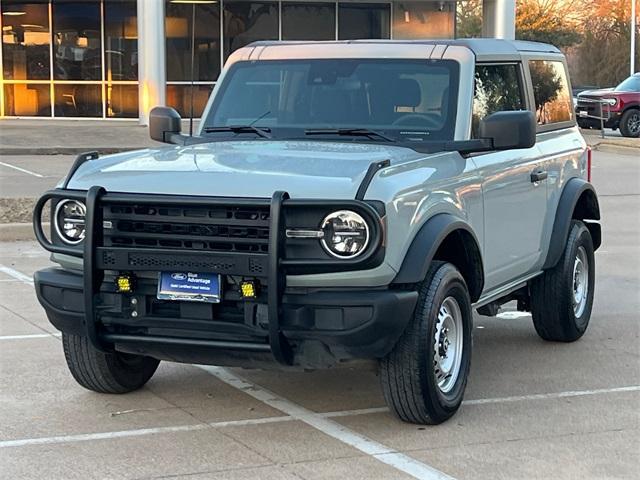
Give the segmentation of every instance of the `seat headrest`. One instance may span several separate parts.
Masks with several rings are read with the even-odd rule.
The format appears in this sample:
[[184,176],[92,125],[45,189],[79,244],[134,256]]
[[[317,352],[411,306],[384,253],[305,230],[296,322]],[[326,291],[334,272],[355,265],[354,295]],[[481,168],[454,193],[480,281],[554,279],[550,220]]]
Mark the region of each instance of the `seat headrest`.
[[410,107],[415,108],[421,104],[421,91],[419,83],[413,79],[400,79],[395,82],[394,89],[395,106]]

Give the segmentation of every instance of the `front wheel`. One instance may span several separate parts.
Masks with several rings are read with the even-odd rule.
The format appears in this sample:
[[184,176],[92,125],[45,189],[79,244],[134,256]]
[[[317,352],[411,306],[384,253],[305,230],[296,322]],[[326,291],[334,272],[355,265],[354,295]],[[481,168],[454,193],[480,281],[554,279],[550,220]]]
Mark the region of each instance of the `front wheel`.
[[116,394],[127,393],[141,388],[154,374],[159,364],[159,360],[144,356],[118,352],[104,353],[96,349],[86,337],[63,333],[62,340],[65,356],[69,370],[76,381],[85,388],[100,393],[107,393]]
[[589,324],[594,296],[595,275],[594,249],[590,232],[583,222],[574,219],[570,227],[568,239],[563,253],[557,265],[532,281],[530,289],[532,314],[535,330],[541,338],[549,341],[572,342],[580,338],[585,332]]
[[403,421],[420,424],[439,424],[451,417],[461,405],[469,371],[471,355],[472,312],[470,298],[466,284],[459,271],[450,263],[434,262],[419,289],[419,299],[411,322],[394,348],[380,363],[380,375],[384,396],[391,410]]
[[637,138],[640,137],[640,110],[634,109],[625,111],[621,118],[619,127],[621,134],[625,137]]

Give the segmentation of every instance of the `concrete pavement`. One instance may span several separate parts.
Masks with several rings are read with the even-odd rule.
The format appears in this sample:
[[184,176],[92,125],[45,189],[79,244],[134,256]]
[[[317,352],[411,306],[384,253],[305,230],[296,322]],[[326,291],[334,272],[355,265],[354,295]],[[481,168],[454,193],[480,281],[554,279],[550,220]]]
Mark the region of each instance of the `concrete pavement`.
[[603,221],[603,245],[596,255],[597,275],[594,310],[588,332],[580,341],[570,344],[545,343],[536,336],[530,316],[510,311],[493,318],[477,316],[474,320],[474,353],[465,404],[452,420],[436,428],[402,424],[386,411],[373,365],[367,363],[311,373],[229,369],[219,370],[164,362],[150,383],[137,393],[121,396],[97,395],[77,386],[67,371],[59,339],[37,303],[29,278],[33,271],[48,264],[48,255],[34,242],[0,243],[0,460],[3,478],[47,479],[158,478],[219,479],[365,479],[442,478],[439,472],[458,479],[636,479],[640,460],[640,320],[640,167],[635,156],[594,152],[593,180],[599,192]]

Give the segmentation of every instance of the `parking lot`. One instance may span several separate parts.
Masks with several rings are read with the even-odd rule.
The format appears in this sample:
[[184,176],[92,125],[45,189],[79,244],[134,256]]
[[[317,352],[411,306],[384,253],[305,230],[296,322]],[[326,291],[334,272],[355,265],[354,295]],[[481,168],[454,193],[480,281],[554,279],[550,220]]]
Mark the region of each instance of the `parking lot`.
[[[403,478],[516,479],[635,479],[640,467],[640,161],[637,155],[594,152],[593,180],[600,195],[604,243],[596,255],[597,273],[595,304],[590,327],[584,338],[573,344],[544,343],[535,333],[530,316],[507,310],[497,318],[475,316],[472,369],[464,405],[454,418],[439,427],[414,426],[397,421],[385,408],[374,365],[363,363],[320,372],[285,372],[232,369],[163,363],[145,389],[125,396],[98,395],[81,389],[67,371],[59,337],[37,302],[31,282],[32,272],[49,264],[48,255],[33,241],[0,243],[0,477],[9,479],[174,478],[203,479],[399,479]],[[42,177],[15,170],[1,170],[10,195],[19,196],[24,186],[56,182],[50,167],[40,165],[33,159],[12,159],[12,163]]]

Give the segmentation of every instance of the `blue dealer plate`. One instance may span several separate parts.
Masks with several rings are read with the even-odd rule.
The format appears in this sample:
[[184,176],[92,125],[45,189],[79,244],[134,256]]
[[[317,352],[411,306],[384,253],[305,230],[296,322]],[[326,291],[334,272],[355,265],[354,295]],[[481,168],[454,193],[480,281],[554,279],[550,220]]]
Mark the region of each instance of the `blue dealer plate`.
[[193,301],[213,303],[219,303],[221,298],[221,280],[219,274],[179,272],[161,272],[159,277],[157,298],[165,300],[174,300]]

